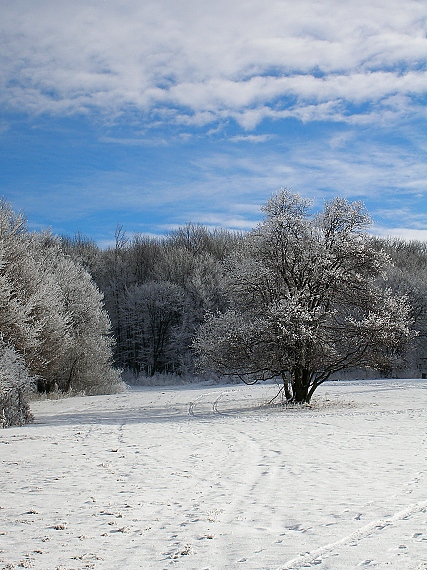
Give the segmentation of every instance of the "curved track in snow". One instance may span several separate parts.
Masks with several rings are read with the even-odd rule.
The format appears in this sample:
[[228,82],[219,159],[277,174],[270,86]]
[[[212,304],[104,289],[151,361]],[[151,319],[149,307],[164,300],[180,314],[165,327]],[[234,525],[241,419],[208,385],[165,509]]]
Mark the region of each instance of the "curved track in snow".
[[319,391],[319,404],[310,409],[285,410],[265,405],[277,391],[275,385],[245,386],[200,386],[132,389],[121,395],[38,402],[33,405],[36,421],[33,425],[0,431],[0,569],[22,568],[74,570],[87,569],[203,569],[288,570],[315,567],[336,570],[364,567],[426,570],[427,552],[426,409],[427,381],[374,381],[323,385]]

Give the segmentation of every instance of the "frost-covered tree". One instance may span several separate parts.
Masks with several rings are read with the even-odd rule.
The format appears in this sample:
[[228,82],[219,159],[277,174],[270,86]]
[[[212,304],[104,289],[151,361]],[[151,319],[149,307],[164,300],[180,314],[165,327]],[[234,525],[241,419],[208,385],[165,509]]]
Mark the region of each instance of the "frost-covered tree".
[[[223,230],[210,230],[202,226],[190,224],[173,232],[165,238],[154,238],[137,234],[128,239],[120,227],[116,233],[116,246],[98,252],[100,257],[94,256],[96,263],[89,261],[94,270],[94,277],[105,297],[105,305],[109,313],[115,338],[115,360],[117,365],[134,373],[171,372],[179,374],[190,374],[194,369],[192,341],[199,326],[203,321],[206,311],[224,307],[220,286],[222,275],[220,260],[232,250],[240,235]],[[172,332],[161,336],[161,357],[157,359],[155,347],[158,340],[158,328],[150,333],[147,324],[152,320],[147,311],[148,303],[167,314],[166,322],[172,314]],[[80,237],[73,240],[66,240],[67,250],[74,259],[88,258],[94,248],[88,248]],[[179,291],[179,299],[171,305],[165,302],[165,292]]]
[[202,225],[189,223],[171,232],[167,239],[166,243],[175,248],[183,249],[194,254],[196,256],[205,254],[209,254],[218,259],[222,259],[229,253],[230,249],[239,238],[240,234],[217,228],[209,229]]
[[[61,241],[46,232],[39,234],[30,234],[27,238],[33,245],[32,257],[38,263],[39,271],[48,281],[46,294],[50,300],[51,309],[57,317],[62,316],[62,321],[51,323],[52,327],[41,336],[45,345],[51,349],[52,354],[39,374],[38,385],[39,390],[49,392],[55,385],[62,391],[76,390],[90,394],[114,392],[121,389],[120,373],[112,367],[112,340],[110,321],[103,305],[103,296],[87,271],[79,262],[73,260],[63,252]],[[36,353],[42,352],[40,345]]]
[[140,285],[134,285],[128,288],[122,307],[122,324],[126,337],[126,341],[123,345],[124,357],[128,367],[136,374],[143,372],[149,376],[159,373],[167,372],[171,373],[179,371],[180,365],[178,354],[184,352],[190,341],[186,336],[185,320],[183,319],[185,294],[181,287],[172,283],[151,281]]
[[364,367],[385,368],[399,358],[400,352],[410,336],[410,307],[406,296],[393,294],[391,290],[380,287],[376,281],[390,261],[384,252],[378,251],[365,231],[371,221],[362,203],[338,198],[326,203],[323,211],[316,215],[311,213],[311,202],[284,189],[271,198],[263,208],[265,220],[248,235],[242,245],[226,262],[226,289],[229,299],[229,309],[222,313],[210,313],[200,329],[195,345],[201,368],[237,377],[248,383],[280,376],[287,400],[298,403],[309,402],[317,387],[334,373],[350,367]]
[[40,263],[36,245],[30,234],[26,231],[24,219],[19,215],[15,215],[8,204],[2,202],[0,207],[0,333],[5,342],[23,356],[26,364],[32,376],[46,377],[51,373],[67,342],[67,319],[62,303],[60,289],[53,274],[45,270]]
[[110,322],[103,305],[103,298],[88,272],[64,253],[59,240],[46,233],[28,233],[22,216],[16,215],[7,203],[0,202],[0,333],[2,341],[22,358],[29,375],[37,380],[38,391],[50,392],[55,386],[64,391],[71,389],[93,393],[118,391],[122,386],[119,371],[112,369],[112,338],[110,332]]
[[[408,241],[400,239],[378,239],[378,247],[384,248],[391,258],[394,265],[388,269],[384,285],[393,289],[396,293],[407,295],[411,302],[411,314],[413,321],[413,329],[419,333],[408,346],[403,364],[404,372],[419,375],[427,373],[427,243],[418,241]],[[390,373],[402,372],[394,370]]]
[[56,382],[63,391],[74,390],[83,391],[88,394],[113,393],[122,390],[122,384],[119,371],[113,367],[113,339],[111,333],[111,324],[103,305],[103,296],[89,274],[83,267],[64,257],[58,257],[55,266],[55,275],[61,290],[64,304],[70,325],[68,343],[61,360],[61,366],[56,375]]
[[23,359],[14,349],[6,344],[0,338],[0,428],[4,428],[16,425],[22,425],[31,421],[32,417],[28,401],[29,396],[35,385],[34,379],[30,375]]

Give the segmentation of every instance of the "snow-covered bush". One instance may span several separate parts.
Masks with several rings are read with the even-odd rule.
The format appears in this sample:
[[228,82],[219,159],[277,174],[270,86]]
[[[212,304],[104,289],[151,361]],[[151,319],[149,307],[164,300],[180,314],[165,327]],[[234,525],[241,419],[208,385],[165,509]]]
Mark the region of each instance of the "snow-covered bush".
[[[192,373],[187,375],[181,374],[177,374],[157,373],[152,375],[148,375],[143,372],[138,374],[127,369],[123,374],[123,381],[129,386],[145,386],[143,387],[152,386],[175,386],[199,383],[206,383],[208,377],[201,375],[196,375]],[[211,379],[208,380],[212,383]]]
[[22,425],[31,421],[32,416],[28,402],[29,395],[34,388],[34,380],[29,374],[22,357],[16,353],[14,349],[0,340],[0,428],[3,428],[15,425]]

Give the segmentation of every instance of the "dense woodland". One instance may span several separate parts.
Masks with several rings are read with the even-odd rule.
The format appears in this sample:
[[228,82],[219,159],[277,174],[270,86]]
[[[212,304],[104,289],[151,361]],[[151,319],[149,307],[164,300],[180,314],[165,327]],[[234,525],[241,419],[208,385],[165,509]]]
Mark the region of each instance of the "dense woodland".
[[64,251],[60,240],[47,233],[29,233],[23,216],[15,214],[7,203],[1,201],[0,206],[0,426],[24,423],[31,418],[27,402],[30,391],[48,392],[52,390],[82,392],[89,394],[116,392],[122,388],[120,373],[113,365],[113,338],[111,334],[110,321],[103,304],[103,295],[85,268]]
[[[223,313],[229,306],[228,261],[247,239],[247,235],[220,229],[209,229],[201,225],[189,224],[171,232],[168,236],[156,238],[139,235],[127,236],[121,227],[117,228],[115,246],[102,250],[94,242],[79,235],[72,238],[62,238],[62,248],[87,269],[104,295],[105,305],[111,320],[115,342],[115,362],[118,367],[129,371],[136,376],[163,373],[184,375],[198,372],[194,356],[194,339],[207,314]],[[383,287],[408,296],[412,309],[412,328],[419,333],[408,345],[396,368],[379,370],[380,374],[392,376],[407,375],[421,376],[427,367],[427,246],[425,242],[372,238],[372,247],[389,255],[389,262],[379,280]]]
[[243,235],[223,230],[209,230],[199,225],[188,225],[177,230],[162,239],[138,235],[127,238],[121,227],[116,230],[115,246],[102,250],[93,242],[79,235],[73,238],[62,238],[62,246],[68,255],[85,266],[104,295],[105,305],[111,320],[115,346],[115,362],[118,367],[130,371],[133,375],[180,374],[191,374],[195,372],[194,356],[192,346],[195,335],[207,312],[213,312],[225,309],[226,299],[224,292],[224,261],[242,239]]
[[[47,232],[29,232],[24,218],[14,212],[5,201],[0,207],[0,424],[5,426],[27,421],[30,415],[25,403],[29,388],[47,392],[54,390],[84,392],[88,394],[114,392],[122,388],[120,376],[122,370],[135,377],[162,374],[191,375],[198,372],[194,349],[195,338],[207,315],[224,313],[229,307],[228,283],[229,259],[247,242],[247,234],[189,224],[163,237],[156,238],[139,235],[127,236],[123,228],[117,227],[114,246],[102,249],[93,241],[79,234],[73,237],[55,237]],[[380,370],[382,374],[419,376],[427,371],[427,244],[422,242],[372,238],[370,245],[388,256],[387,266],[378,278],[380,285],[408,298],[411,305],[412,328],[419,333],[408,345],[394,369]],[[25,402],[13,411],[10,402]]]

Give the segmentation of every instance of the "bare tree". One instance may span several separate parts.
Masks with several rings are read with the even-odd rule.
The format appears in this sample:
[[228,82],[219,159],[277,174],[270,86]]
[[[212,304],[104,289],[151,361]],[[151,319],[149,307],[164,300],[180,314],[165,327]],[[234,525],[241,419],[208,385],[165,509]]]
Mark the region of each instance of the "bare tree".
[[[183,321],[185,296],[182,288],[175,284],[167,282],[157,282],[151,281],[146,283],[129,287],[122,308],[122,325],[126,333],[126,344],[123,344],[122,350],[127,352],[123,355],[129,368],[135,373],[143,372],[149,375],[165,372],[179,372],[179,362],[178,353],[184,351],[185,347],[182,337],[185,325]],[[187,346],[189,342],[187,338]]]
[[389,373],[403,372],[418,375],[427,374],[427,243],[419,241],[408,241],[398,238],[393,239],[378,239],[378,247],[384,248],[393,261],[393,266],[388,269],[384,285],[391,288],[400,295],[405,294],[411,301],[411,314],[413,321],[413,329],[419,333],[408,346],[405,356],[405,360],[398,371],[393,370]]

